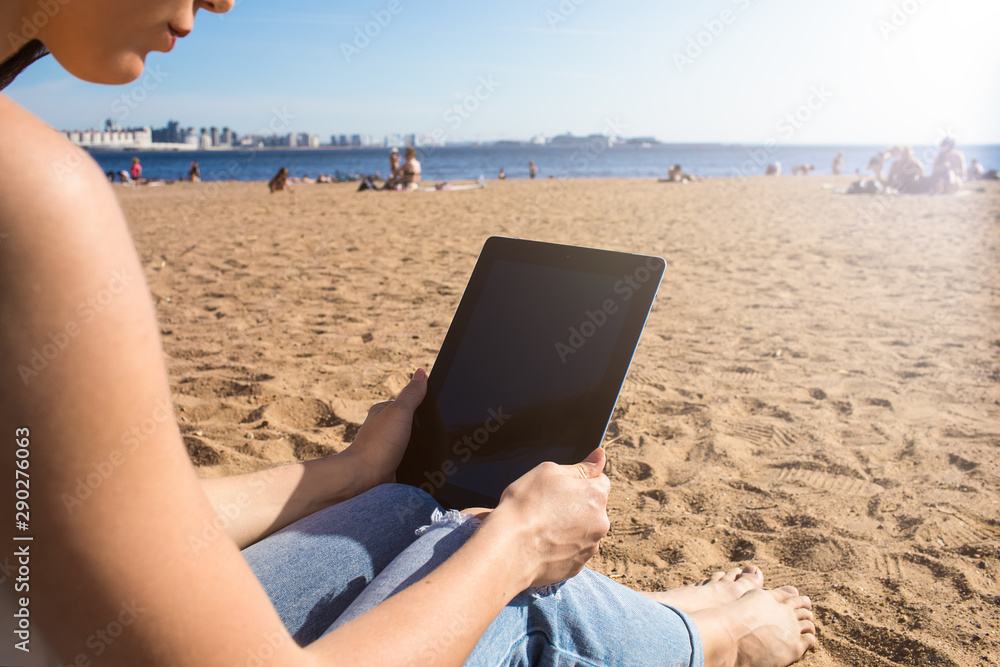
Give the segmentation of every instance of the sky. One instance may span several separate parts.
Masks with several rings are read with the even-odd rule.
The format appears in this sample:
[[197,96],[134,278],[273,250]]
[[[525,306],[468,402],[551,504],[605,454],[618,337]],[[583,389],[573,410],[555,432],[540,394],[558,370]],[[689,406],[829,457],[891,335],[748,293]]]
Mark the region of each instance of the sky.
[[198,14],[194,32],[170,54],[150,53],[144,77],[127,86],[109,87],[77,82],[49,56],[24,73],[5,93],[60,130],[99,127],[110,117],[127,127],[162,127],[171,118],[193,127],[228,126],[239,132],[311,132],[328,141],[330,134],[416,133],[449,141],[523,140],[538,135],[612,133],[627,137],[652,136],[666,142],[817,144],[929,144],[948,133],[962,143],[1000,143],[1000,3],[995,0],[840,0],[820,3],[797,0],[713,0],[693,2],[641,0],[455,1],[379,0],[362,2],[239,0],[229,15]]

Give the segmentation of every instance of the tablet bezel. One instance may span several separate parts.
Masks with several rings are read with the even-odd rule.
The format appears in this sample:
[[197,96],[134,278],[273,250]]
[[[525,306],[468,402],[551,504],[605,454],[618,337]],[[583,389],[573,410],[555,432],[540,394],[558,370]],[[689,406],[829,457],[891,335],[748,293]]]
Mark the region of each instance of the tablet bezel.
[[495,507],[499,499],[430,479],[434,466],[428,466],[420,457],[420,422],[433,420],[437,396],[454,361],[494,262],[498,260],[510,260],[569,270],[600,274],[618,278],[615,285],[616,303],[628,309],[595,400],[607,417],[594,423],[592,442],[581,442],[576,460],[555,460],[562,465],[579,461],[601,444],[661,281],[666,262],[660,257],[502,237],[489,237],[484,246],[428,378],[428,395],[416,411],[414,429],[407,450],[397,472],[397,482],[422,487],[446,507],[469,506]]

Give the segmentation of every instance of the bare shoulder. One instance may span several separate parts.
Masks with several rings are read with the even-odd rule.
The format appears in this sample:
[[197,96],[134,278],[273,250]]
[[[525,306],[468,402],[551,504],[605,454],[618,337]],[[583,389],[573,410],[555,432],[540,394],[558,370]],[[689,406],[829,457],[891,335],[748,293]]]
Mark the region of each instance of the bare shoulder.
[[[68,275],[76,272],[93,273],[93,262],[101,260],[100,253],[78,252],[82,248],[104,250],[103,259],[119,263],[134,250],[116,197],[102,171],[90,156],[59,133],[7,98],[0,94],[0,232],[9,242],[0,241],[0,286],[13,287],[5,279],[7,271],[30,265],[44,271],[46,265],[55,266]],[[96,237],[104,237],[108,242],[99,245],[94,242]]]
[[91,203],[115,207],[115,198],[102,171],[89,155],[29,112],[0,94],[0,225],[14,225],[26,217],[37,222],[39,213],[61,207],[79,208],[82,196]]

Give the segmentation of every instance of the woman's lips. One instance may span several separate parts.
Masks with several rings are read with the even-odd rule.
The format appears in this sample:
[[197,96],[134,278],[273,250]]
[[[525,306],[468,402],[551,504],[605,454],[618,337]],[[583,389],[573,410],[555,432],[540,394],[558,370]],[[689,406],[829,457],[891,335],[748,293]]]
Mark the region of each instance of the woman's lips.
[[168,25],[170,36],[170,42],[168,51],[173,49],[176,43],[177,39],[183,38],[192,32],[190,29],[178,29],[172,25]]

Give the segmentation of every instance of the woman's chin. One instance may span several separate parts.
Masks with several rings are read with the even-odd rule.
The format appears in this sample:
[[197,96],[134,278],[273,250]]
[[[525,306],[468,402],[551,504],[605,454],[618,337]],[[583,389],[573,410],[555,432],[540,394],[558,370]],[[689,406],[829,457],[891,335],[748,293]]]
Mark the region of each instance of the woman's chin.
[[122,85],[130,83],[136,80],[142,75],[145,65],[145,54],[131,53],[122,53],[110,58],[97,61],[84,62],[74,59],[69,59],[65,62],[59,58],[59,54],[52,52],[55,59],[73,76],[89,83],[108,85]]

